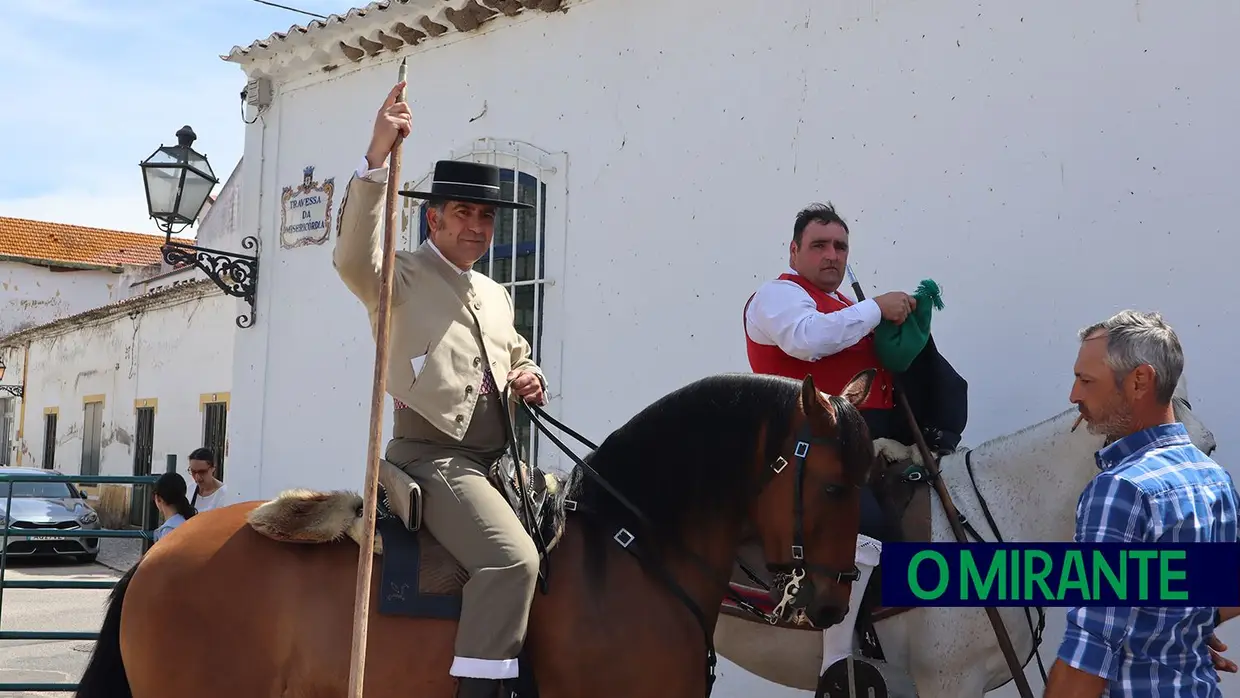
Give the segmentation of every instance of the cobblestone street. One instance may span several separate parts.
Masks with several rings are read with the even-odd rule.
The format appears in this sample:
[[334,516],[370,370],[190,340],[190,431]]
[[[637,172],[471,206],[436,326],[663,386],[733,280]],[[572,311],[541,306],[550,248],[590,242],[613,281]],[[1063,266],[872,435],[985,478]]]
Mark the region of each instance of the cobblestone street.
[[142,550],[142,541],[135,539],[104,539],[101,543],[100,553],[97,560],[98,564],[117,572],[118,576],[128,570],[140,558]]

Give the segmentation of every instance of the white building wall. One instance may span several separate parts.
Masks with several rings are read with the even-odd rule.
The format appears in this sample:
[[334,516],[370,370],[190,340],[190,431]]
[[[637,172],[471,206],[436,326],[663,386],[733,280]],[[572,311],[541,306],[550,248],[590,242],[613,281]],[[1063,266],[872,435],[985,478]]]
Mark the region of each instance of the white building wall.
[[177,454],[179,470],[184,470],[189,452],[203,445],[203,415],[199,404],[203,394],[216,393],[225,401],[231,389],[233,348],[228,333],[234,319],[230,300],[208,285],[207,295],[195,294],[166,307],[151,308],[132,317],[123,315],[90,322],[30,341],[25,407],[24,438],[18,442],[23,465],[43,466],[44,415],[51,407],[58,411],[55,469],[76,475],[81,472],[84,399],[95,395],[104,397],[100,475],[131,475],[133,468],[137,400],[155,400],[152,472],[163,472],[167,453]]
[[[756,286],[784,270],[793,215],[809,201],[832,200],[852,226],[852,263],[868,293],[913,288],[925,277],[941,283],[947,306],[933,322],[938,347],[970,382],[972,411],[965,442],[973,444],[1028,425],[1068,407],[1077,329],[1126,307],[1160,310],[1179,331],[1186,348],[1192,403],[1220,440],[1217,458],[1239,476],[1227,427],[1240,419],[1230,347],[1238,338],[1226,291],[1235,252],[1229,183],[1240,179],[1240,98],[1233,88],[1240,6],[1218,2],[925,2],[750,3],[698,0],[591,0],[560,14],[495,19],[480,36],[453,35],[407,51],[415,129],[404,150],[404,180],[420,179],[436,160],[480,137],[519,138],[566,161],[549,179],[557,220],[547,231],[549,294],[543,350],[552,366],[552,413],[596,441],[666,391],[709,373],[746,369],[741,309]],[[348,64],[277,86],[276,103],[247,133],[245,175],[258,185],[243,194],[243,227],[260,233],[264,251],[257,326],[237,333],[232,445],[235,462],[230,487],[247,499],[269,496],[286,487],[361,487],[374,351],[363,309],[333,274],[330,243],[287,250],[276,243],[281,187],[299,183],[305,165],[338,184],[334,209],[367,143],[376,109],[395,80],[400,55],[357,69]],[[800,696],[743,678],[725,662],[717,695]],[[1062,613],[1051,609],[1043,654],[1050,663],[1062,631]]]
[[[1237,387],[1221,353],[1209,350],[1234,338],[1219,292],[1235,243],[1223,232],[1232,218],[1222,183],[1236,178],[1240,136],[1227,126],[1240,110],[1228,73],[1240,51],[1227,36],[1240,25],[1240,11],[1223,3],[1044,3],[1035,8],[997,3],[793,3],[759,9],[749,3],[594,0],[559,14],[495,19],[489,32],[411,49],[410,75],[452,75],[432,85],[413,78],[414,135],[405,143],[403,179],[421,179],[434,161],[480,137],[517,137],[572,163],[552,178],[568,187],[548,242],[549,305],[545,352],[563,360],[553,375],[554,411],[596,439],[666,391],[710,372],[747,369],[740,320],[743,303],[759,283],[783,271],[793,215],[806,202],[831,199],[854,227],[852,263],[870,294],[934,278],[943,285],[947,308],[934,318],[937,344],[971,383],[970,443],[1017,429],[1067,407],[1077,328],[1127,306],[1162,310],[1179,330],[1187,348],[1194,407],[1217,429],[1240,418],[1228,394]],[[358,70],[347,65],[279,86],[275,106],[248,130],[246,168],[262,188],[246,201],[245,228],[261,230],[264,252],[259,326],[238,333],[239,387],[262,414],[235,447],[261,461],[263,495],[293,484],[349,485],[362,473],[373,349],[364,313],[331,270],[331,244],[284,250],[275,241],[281,187],[300,183],[303,166],[337,181],[336,203],[367,143],[375,110],[395,79],[397,57]],[[555,90],[536,98],[531,83]]]
[[204,205],[204,212],[200,217],[200,222],[196,227],[196,245],[240,253],[253,253],[240,248],[239,220],[240,216],[240,192],[243,186],[243,172],[242,163],[238,162],[216,191],[216,202]]
[[110,271],[81,269],[58,271],[19,262],[0,261],[0,337],[100,306],[124,296],[121,275]]

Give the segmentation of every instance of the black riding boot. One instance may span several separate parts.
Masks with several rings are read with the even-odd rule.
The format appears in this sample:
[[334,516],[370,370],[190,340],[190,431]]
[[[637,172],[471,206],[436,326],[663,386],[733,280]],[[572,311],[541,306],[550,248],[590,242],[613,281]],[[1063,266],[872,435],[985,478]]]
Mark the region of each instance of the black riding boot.
[[456,698],[508,698],[511,691],[507,686],[507,681],[492,679],[461,677],[458,682]]
[[858,698],[888,698],[889,693],[884,678],[876,666],[860,658],[853,658],[853,691],[850,691],[848,676],[848,659],[841,659],[832,664],[821,677],[814,698],[850,698],[854,695]]

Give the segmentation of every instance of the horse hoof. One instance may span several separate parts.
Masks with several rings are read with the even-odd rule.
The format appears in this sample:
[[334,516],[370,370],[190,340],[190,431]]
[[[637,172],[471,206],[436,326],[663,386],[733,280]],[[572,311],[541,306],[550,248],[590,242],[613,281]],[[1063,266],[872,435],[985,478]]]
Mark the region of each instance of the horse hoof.
[[888,698],[888,690],[882,674],[877,667],[863,660],[854,658],[853,665],[853,685],[850,691],[847,659],[841,659],[830,666],[821,676],[814,698]]

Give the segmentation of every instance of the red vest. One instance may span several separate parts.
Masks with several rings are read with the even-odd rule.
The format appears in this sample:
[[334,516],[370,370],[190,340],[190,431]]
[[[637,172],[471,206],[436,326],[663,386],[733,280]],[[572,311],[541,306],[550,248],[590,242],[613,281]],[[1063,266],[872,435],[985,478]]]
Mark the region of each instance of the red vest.
[[[759,344],[749,337],[746,326],[747,354],[751,368],[755,373],[779,375],[800,381],[812,374],[817,389],[826,393],[838,395],[852,378],[862,371],[870,368],[878,370],[868,398],[858,407],[862,409],[890,409],[894,407],[891,375],[881,364],[876,353],[872,333],[850,347],[812,363],[787,355],[779,346]],[[799,275],[783,274],[778,279],[792,281],[802,287],[816,303],[818,312],[829,313],[843,309],[854,304],[845,298],[841,300],[824,292]],[[753,295],[745,305],[746,313]]]

